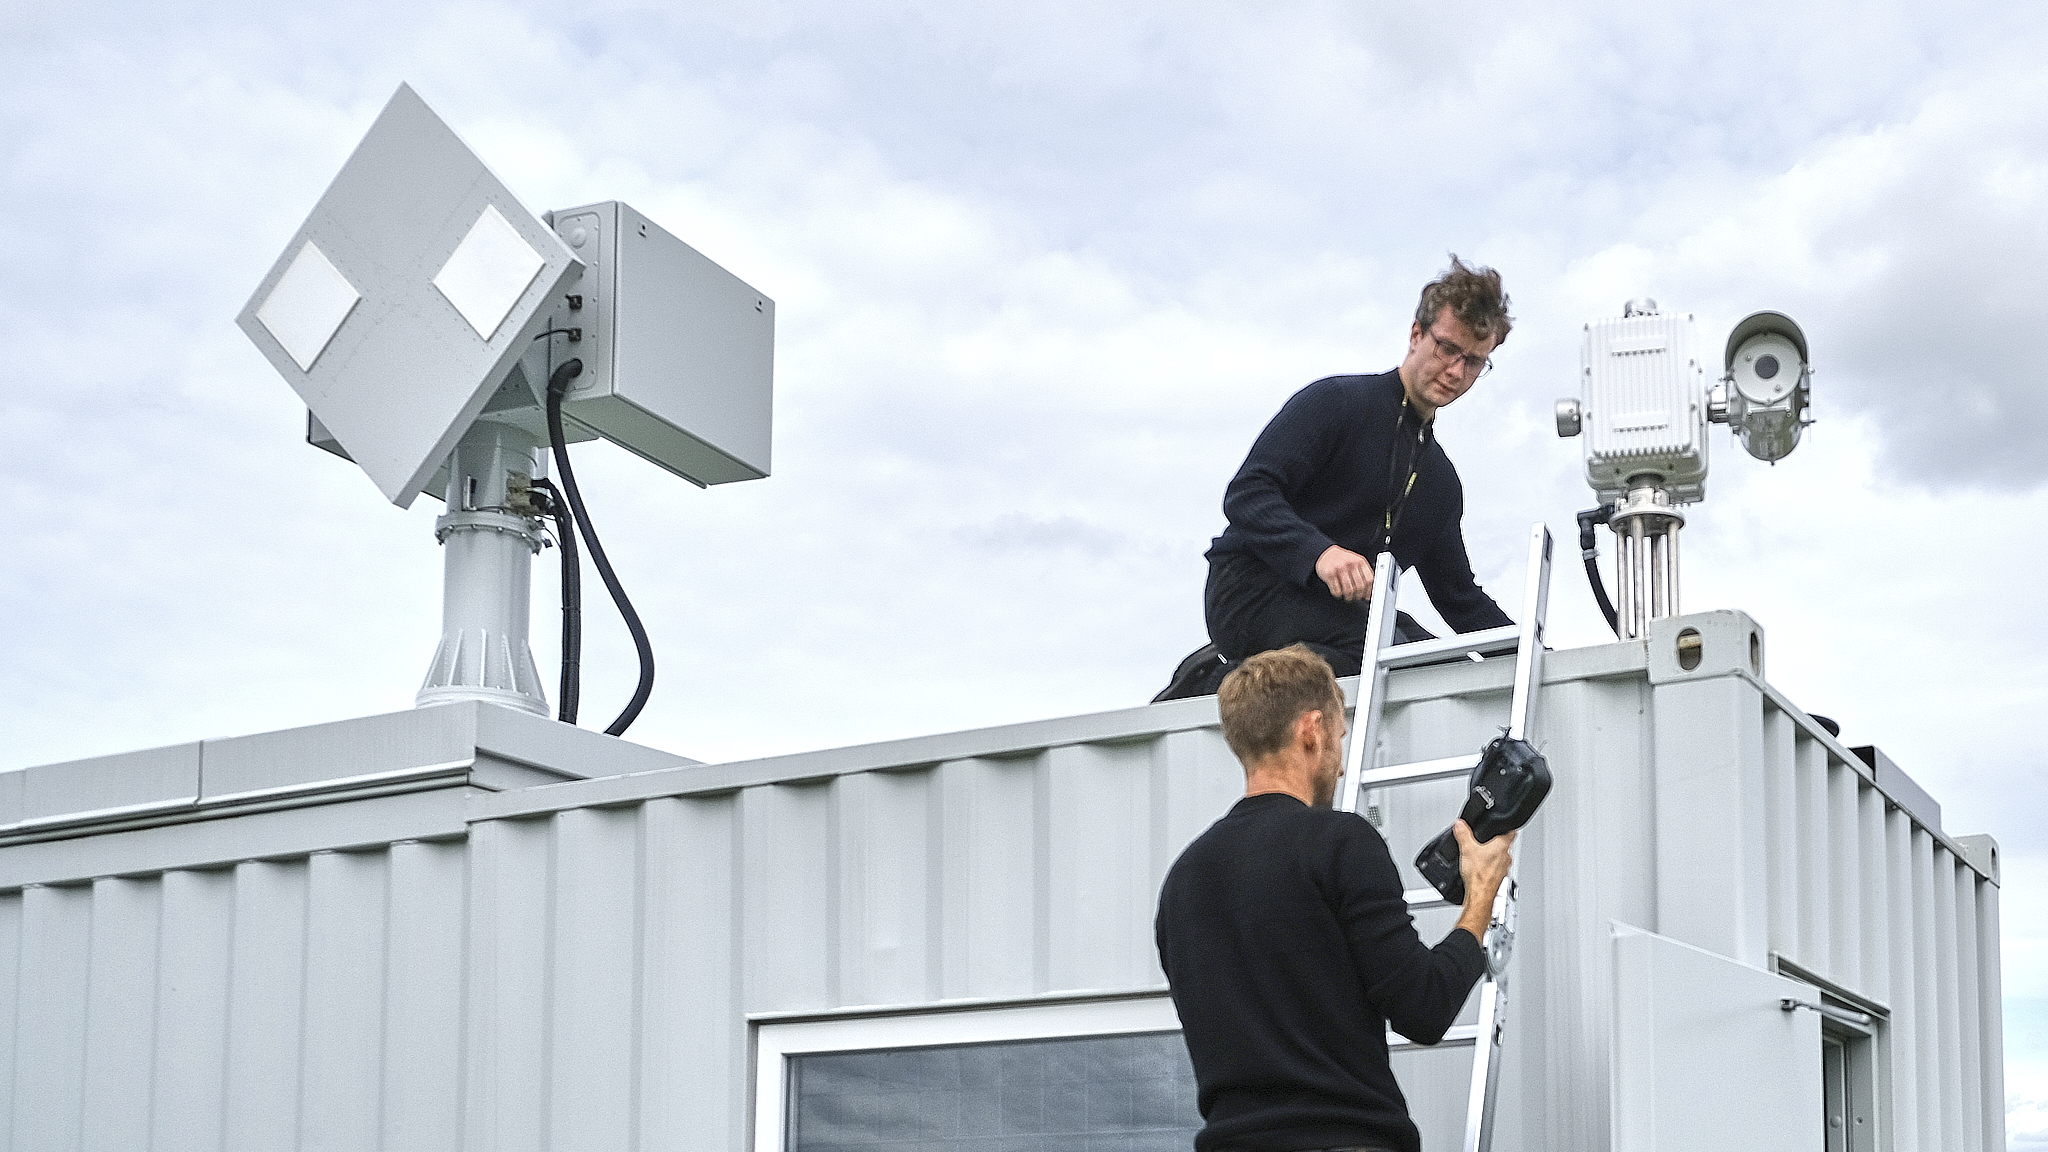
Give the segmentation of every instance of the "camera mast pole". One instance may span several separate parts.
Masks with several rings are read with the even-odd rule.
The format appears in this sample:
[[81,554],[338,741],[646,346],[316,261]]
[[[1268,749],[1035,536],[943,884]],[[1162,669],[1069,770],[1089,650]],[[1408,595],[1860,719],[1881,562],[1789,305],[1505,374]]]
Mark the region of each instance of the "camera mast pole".
[[1616,505],[1608,520],[1617,544],[1617,627],[1621,639],[1637,639],[1647,635],[1651,620],[1680,614],[1679,532],[1685,521],[1684,512],[1672,503],[1670,493],[1657,475],[1633,476],[1626,498]]

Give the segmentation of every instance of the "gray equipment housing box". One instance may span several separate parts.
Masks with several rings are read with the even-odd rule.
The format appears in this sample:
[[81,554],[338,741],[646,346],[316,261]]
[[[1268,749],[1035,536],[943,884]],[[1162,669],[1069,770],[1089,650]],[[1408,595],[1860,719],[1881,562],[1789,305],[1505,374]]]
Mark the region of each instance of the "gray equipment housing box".
[[[583,361],[583,372],[573,381],[564,406],[565,416],[672,473],[704,486],[765,477],[770,473],[774,302],[625,203],[609,201],[548,214],[553,230],[587,267],[580,283],[557,298],[549,328],[581,328],[580,341],[552,335],[535,354]],[[526,366],[537,388],[544,388],[549,364]],[[581,308],[569,308],[569,295],[581,296]]]

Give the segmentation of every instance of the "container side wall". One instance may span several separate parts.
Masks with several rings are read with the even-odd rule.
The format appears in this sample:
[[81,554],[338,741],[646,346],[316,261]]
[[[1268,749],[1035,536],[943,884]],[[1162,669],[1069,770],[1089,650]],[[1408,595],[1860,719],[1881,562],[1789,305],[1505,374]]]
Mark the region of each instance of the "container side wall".
[[550,940],[551,1064],[549,1080],[551,1148],[630,1148],[636,1107],[638,1048],[635,1035],[639,961],[640,814],[637,808],[573,809],[553,818],[556,859],[551,901],[556,912]]
[[1765,848],[1766,806],[1762,702],[1758,688],[1739,677],[1725,677],[1660,684],[1652,690],[1657,900],[1654,932],[1762,968],[1767,962],[1770,900]]
[[1156,950],[1151,929],[1159,879],[1152,874],[1149,831],[1153,759],[1159,740],[1141,744],[1075,745],[1050,750],[1045,767],[1049,824],[1044,868],[1049,884],[1048,914],[1042,928],[1048,989],[1127,989],[1156,979]]
[[935,771],[928,768],[913,771],[863,774],[843,778],[835,784],[839,814],[836,826],[839,862],[842,997],[852,1003],[895,1004],[920,1002],[936,997],[936,948],[930,946],[937,902],[927,881],[939,843]]
[[1918,1001],[1919,942],[1911,928],[1916,923],[1912,855],[1913,828],[1910,816],[1901,809],[1888,810],[1885,829],[1887,898],[1891,931],[1888,941],[1891,978],[1885,996],[1892,1009],[1886,1028],[1891,1039],[1890,1090],[1887,1096],[1894,1108],[1891,1126],[1898,1152],[1912,1152],[1925,1144],[1921,1124],[1920,1023],[1912,1008]]
[[[295,855],[0,891],[0,1016],[12,1025],[0,1054],[0,1151],[119,1147],[277,1152],[282,1149],[738,1149],[747,1146],[755,1094],[751,1020],[975,1009],[1009,1001],[1154,994],[1164,989],[1151,934],[1157,888],[1175,857],[1241,795],[1242,773],[1214,725],[1155,732],[1134,726],[1044,742],[905,741],[901,763],[861,749],[748,765],[564,786],[581,792],[477,798],[467,837],[336,849],[310,841]],[[1495,1148],[1609,1148],[1614,921],[1644,927],[1759,968],[1769,966],[1876,1010],[1881,1135],[1897,1150],[1998,1147],[2002,1133],[1996,889],[1875,785],[1864,769],[1747,667],[1644,667],[1618,644],[1587,674],[1545,686],[1533,735],[1556,774],[1551,797],[1517,842],[1521,895]],[[1379,763],[1475,754],[1507,722],[1509,661],[1409,669],[1391,678]],[[1429,1148],[1454,1146],[1463,1126],[1471,1047],[1397,1052],[1394,1063]],[[1407,861],[1456,814],[1466,786],[1454,780],[1377,791],[1379,824],[1411,887],[1422,886]],[[1438,940],[1456,913],[1437,907],[1414,915],[1425,942]]]
[[1999,1152],[2006,1147],[2002,1014],[1999,890],[1996,886],[1968,876],[1977,908],[1978,999],[1976,1012],[1982,1022],[1979,1037],[1982,1078],[1978,1088],[1977,1104],[1984,1122],[1986,1152]]
[[[1795,749],[1796,725],[1780,711],[1765,716],[1763,750],[1765,759],[1762,783],[1765,794],[1764,822],[1766,851],[1773,867],[1798,867],[1804,831],[1798,816],[1799,787]],[[1771,884],[1769,894],[1769,939],[1772,948],[1782,954],[1802,955],[1800,933],[1802,918],[1800,886],[1793,877],[1787,882]]]
[[1829,766],[1827,749],[1815,740],[1805,739],[1786,713],[1767,708],[1766,721],[1773,729],[1784,731],[1793,743],[1792,770],[1794,775],[1796,863],[1788,876],[1772,870],[1769,882],[1774,887],[1794,887],[1798,912],[1799,954],[1807,958],[1809,970],[1832,977],[1842,975],[1835,961],[1832,929],[1835,892],[1831,863],[1838,848],[1838,831],[1833,825],[1827,800]]
[[1964,1132],[1961,1086],[1963,1073],[1962,1028],[1958,1013],[1960,976],[1954,874],[1957,864],[1954,858],[1929,840],[1929,883],[1930,918],[1937,939],[1935,1021],[1940,1037],[1936,1058],[1940,1075],[1935,1087],[1942,1104],[1941,1146],[1964,1148],[1975,1146]]
[[7,1112],[8,1138],[18,1148],[210,1150],[449,1148],[460,1142],[466,850],[461,843],[403,844],[137,877],[103,877],[89,884],[32,887],[0,904],[0,923],[19,917],[0,951],[9,962],[28,960],[7,986],[17,1025],[9,1029],[14,1105]]
[[[234,928],[226,971],[229,975],[225,1084],[222,1090],[225,1115],[224,1147],[231,1152],[259,1152],[297,1147],[300,1111],[299,1057],[304,1025],[303,1002],[306,962],[309,865],[305,859],[289,861],[249,861],[234,868],[229,884]],[[162,1148],[181,1147],[175,1140],[164,1140]],[[196,1141],[184,1147],[208,1147]],[[167,885],[179,874],[167,875]]]
[[[233,1026],[253,1008],[237,996],[237,938],[252,927],[237,901],[237,875],[227,870],[175,871],[162,876],[162,920],[158,980],[151,1148],[164,1152],[189,1148],[232,1147],[227,1119],[236,1101],[231,1094]],[[284,1032],[295,1047],[279,1056],[287,1116],[296,1102],[298,970],[295,950],[290,971],[291,993],[284,1005],[292,1014],[293,1025]],[[280,911],[286,923],[297,927],[302,899]],[[294,1135],[288,1128],[278,1147],[290,1148]]]
[[[85,1043],[83,1141],[86,1148],[148,1148],[150,1140],[151,1074],[154,1054],[161,887],[155,879],[103,878],[92,885],[92,939]],[[218,1066],[218,1053],[209,1053],[213,1063]]]
[[749,1068],[741,996],[741,934],[733,928],[743,920],[740,804],[736,792],[707,798],[649,800],[642,814],[644,862],[641,1029],[642,1062],[638,1114],[642,1149],[669,1152],[739,1148],[743,1138]]
[[15,1048],[15,1112],[11,1118],[14,1147],[39,1152],[70,1152],[81,1147],[87,995],[91,939],[92,892],[88,886],[33,886],[23,892],[22,971],[18,1028],[12,1038]]
[[1824,762],[1827,787],[1825,820],[1833,838],[1834,849],[1825,859],[1829,874],[1830,902],[1824,909],[1833,975],[1850,988],[1869,987],[1865,974],[1869,965],[1863,928],[1870,886],[1858,870],[1867,856],[1863,839],[1867,831],[1861,818],[1861,794],[1868,789],[1859,774],[1845,763],[1834,760],[1820,741],[1808,740],[1805,746]]
[[383,852],[323,852],[312,855],[308,867],[307,940],[303,1046],[300,1061],[301,1147],[376,1148],[378,1141],[383,1070],[384,983],[388,885],[387,858]]
[[1934,918],[1935,868],[1932,837],[1915,825],[1908,835],[1909,899],[1912,907],[1915,944],[1915,978],[1908,1007],[1914,1018],[1916,1035],[1916,1078],[1911,1086],[1919,1101],[1919,1136],[1921,1147],[1932,1152],[1943,1147],[1945,1101],[1942,1096],[1944,1021],[1940,1013],[1941,987],[1941,947],[1931,929]]
[[551,969],[553,837],[550,819],[498,820],[475,826],[471,836],[470,1022],[464,1133],[467,1146],[477,1152],[540,1152],[550,1130]]
[[0,1100],[0,1115],[8,1119],[0,1125],[0,1152],[14,1152],[12,1119],[17,1113],[16,1071],[18,1038],[21,1015],[23,924],[23,894],[18,891],[0,894],[0,1038]]
[[742,972],[749,1004],[767,1004],[794,1010],[832,1007],[840,979],[836,916],[839,894],[835,873],[833,781],[764,785],[748,789],[740,795],[744,861],[742,874],[746,965]]
[[[1887,802],[1875,788],[1858,786],[1856,818],[1859,832],[1858,875],[1861,911],[1859,944],[1862,961],[1857,986],[1870,989],[1872,997],[1882,1000],[1889,997],[1893,986],[1893,925],[1896,912],[1892,898],[1892,880],[1889,867]],[[1889,1065],[1882,1064],[1881,1075]]]
[[1946,891],[1939,896],[1948,911],[1942,918],[1950,926],[1956,946],[1951,958],[1953,970],[1952,1002],[1945,1005],[1956,1041],[1955,1071],[1951,1083],[1944,1083],[1944,1092],[1953,1091],[1953,1147],[1972,1149],[1987,1147],[1980,1109],[1973,1107],[1984,1071],[1981,1060],[1978,979],[1976,913],[1971,870],[1951,857],[1948,862]]
[[382,1147],[397,1150],[460,1149],[461,1123],[466,881],[466,845],[459,841],[407,841],[391,847],[388,940],[384,977],[387,993],[382,1024],[386,1056],[382,1072]]
[[1023,996],[1039,990],[1038,948],[1033,927],[1039,918],[1046,884],[1037,847],[1044,822],[1039,786],[1039,757],[971,760],[946,763],[940,770],[944,867],[935,880],[942,890],[942,917],[938,927],[942,943],[941,992],[944,998]]

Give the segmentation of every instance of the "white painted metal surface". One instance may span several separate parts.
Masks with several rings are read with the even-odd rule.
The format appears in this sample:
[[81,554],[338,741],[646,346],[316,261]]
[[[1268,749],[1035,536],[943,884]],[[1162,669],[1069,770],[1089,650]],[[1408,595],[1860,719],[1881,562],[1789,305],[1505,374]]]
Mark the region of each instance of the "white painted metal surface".
[[[661,754],[480,704],[0,775],[0,1016],[14,1024],[0,1062],[0,1149],[41,1152],[89,1148],[750,1149],[758,1031],[768,1021],[982,1011],[1161,991],[1150,926],[1158,881],[1181,847],[1232,803],[1242,781],[1205,698],[1095,715],[733,764],[667,767]],[[1540,735],[1558,782],[1522,839],[1516,1018],[1503,1058],[1496,1149],[1609,1149],[1614,967],[1609,923],[1618,919],[1874,1010],[1885,1140],[1899,1152],[2003,1147],[1996,903],[1987,842],[1955,840],[1764,682],[1762,638],[1740,613],[1709,613],[1658,622],[1647,642],[1548,653]],[[1507,715],[1511,661],[1499,659],[1393,671],[1383,761],[1468,757]],[[1431,1149],[1457,1138],[1470,1048],[1397,1052],[1395,1067]],[[1456,780],[1389,789],[1382,820],[1399,861],[1455,811]],[[1675,640],[1683,627],[1700,633],[1700,661],[1684,668]],[[1426,938],[1446,931],[1454,912],[1424,908],[1416,916]],[[546,765],[605,776],[536,787]]]
[[[665,469],[702,486],[759,478],[771,472],[774,301],[625,203],[610,201],[552,212],[555,232],[589,267],[575,289],[579,308],[558,297],[550,327],[582,329],[582,340],[551,337],[554,364],[576,356],[585,369],[572,383],[563,405],[567,417]],[[532,366],[529,370],[544,380],[546,366]]]
[[471,700],[505,705],[545,717],[550,711],[529,643],[531,563],[542,542],[540,519],[534,514],[531,481],[547,476],[545,442],[522,428],[487,418],[479,419],[463,436],[444,471],[446,513],[436,519],[436,538],[443,548],[444,575],[441,637],[415,702],[422,707]]
[[1705,375],[1695,323],[1691,315],[1651,313],[1588,322],[1581,347],[1586,477],[1602,502],[1619,501],[1636,473],[1657,473],[1679,503],[1701,500],[1707,469]]
[[1819,1146],[1822,1116],[1819,1018],[1810,1012],[1784,1010],[1782,1001],[1812,992],[1797,982],[1654,934],[1619,925],[1615,929],[1614,1013],[1611,1071],[1613,1152],[1806,1152]]

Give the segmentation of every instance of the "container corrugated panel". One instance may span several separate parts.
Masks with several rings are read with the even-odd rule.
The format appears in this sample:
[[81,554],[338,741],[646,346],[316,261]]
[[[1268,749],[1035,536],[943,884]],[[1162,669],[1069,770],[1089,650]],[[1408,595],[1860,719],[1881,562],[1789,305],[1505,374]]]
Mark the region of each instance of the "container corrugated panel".
[[28,887],[0,898],[0,953],[9,961],[7,1010],[12,1019],[4,1080],[6,1127],[0,1146],[20,1152],[102,1149],[446,1148],[459,1146],[465,845],[457,841],[244,862],[231,867]]
[[[1182,846],[1231,805],[1242,783],[1206,700],[739,764],[657,771],[472,797],[468,837],[24,888],[0,897],[0,1007],[16,1021],[3,1084],[11,1149],[220,1148],[733,1149],[749,1148],[755,1028],[772,1021],[1161,991],[1150,923],[1159,880]],[[1881,794],[1870,771],[1763,682],[1760,637],[1739,613],[1660,621],[1648,641],[1550,654],[1537,731],[1558,784],[1519,846],[1523,891],[1497,1149],[1607,1148],[1612,921],[1636,925],[1750,964],[1804,975],[1879,1008],[1892,1147],[1905,1151],[2001,1146],[1996,891],[1952,839]],[[1505,723],[1511,667],[1499,659],[1394,673],[1382,762],[1471,753]],[[1428,1148],[1454,1148],[1464,1117],[1469,1044],[1395,1056]],[[1456,811],[1457,783],[1376,792],[1377,818],[1403,860]],[[1674,638],[1680,626],[1705,633],[1698,666],[1682,668]],[[1417,916],[1427,939],[1441,935],[1453,914],[1441,908]]]
[[850,1007],[1023,1000],[1050,993],[1163,987],[1149,928],[1158,881],[1173,856],[1218,810],[1183,802],[1189,791],[1227,797],[1236,768],[1213,729],[799,781],[482,821],[472,839],[478,919],[493,923],[494,972],[478,972],[472,1008],[492,1025],[472,1057],[472,1117],[492,1130],[495,1149],[739,1147],[745,1134],[750,1017],[829,1012]]

